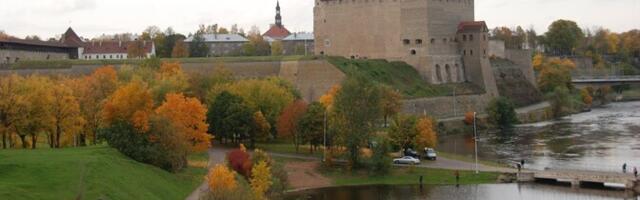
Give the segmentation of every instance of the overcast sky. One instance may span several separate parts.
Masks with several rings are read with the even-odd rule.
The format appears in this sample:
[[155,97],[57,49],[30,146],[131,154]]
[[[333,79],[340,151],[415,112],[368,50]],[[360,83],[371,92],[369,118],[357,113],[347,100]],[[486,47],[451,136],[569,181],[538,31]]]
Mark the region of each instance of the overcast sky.
[[[226,27],[236,23],[247,30],[255,24],[263,33],[274,20],[276,0],[155,0],[151,1],[133,0],[0,0],[0,30],[19,37],[34,34],[46,38],[61,34],[70,26],[80,35],[86,37],[95,37],[104,33],[108,34],[128,32],[138,33],[151,24],[164,28],[171,26],[179,33],[187,34],[194,31],[199,24],[219,24]],[[476,0],[476,20],[486,20],[490,27],[523,25],[524,29],[532,26],[540,33],[545,32],[551,22],[559,18],[574,20],[583,28],[590,28],[601,26],[620,32],[632,29],[640,29],[640,0]],[[290,31],[313,31],[313,0],[281,0],[283,22]]]

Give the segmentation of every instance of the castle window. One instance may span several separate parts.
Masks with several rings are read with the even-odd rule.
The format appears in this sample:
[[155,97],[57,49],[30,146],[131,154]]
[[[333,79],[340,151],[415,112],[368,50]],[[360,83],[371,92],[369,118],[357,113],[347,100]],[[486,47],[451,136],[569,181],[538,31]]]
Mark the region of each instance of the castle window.
[[483,50],[483,51],[483,52],[486,57],[487,53],[486,49]]
[[472,41],[473,41],[473,35],[469,35],[469,40]]
[[410,40],[408,39],[404,39],[403,42],[404,45],[409,45],[410,44]]
[[470,54],[472,57],[473,53],[473,50],[470,50]]
[[422,44],[423,40],[422,42],[422,39],[416,39],[415,43],[418,44]]
[[466,56],[466,50],[463,50],[463,55]]
[[441,70],[439,65],[437,63],[436,65],[436,76],[437,80],[439,83],[442,82]]
[[443,43],[447,43],[447,38],[443,38]]
[[452,82],[452,77],[450,67],[447,63],[445,66],[446,77],[446,81],[448,82]]
[[463,35],[463,41],[467,41],[467,35]]
[[416,50],[413,49],[410,51],[411,55],[416,55]]
[[435,42],[435,39],[433,37],[430,42],[432,44],[436,43]]

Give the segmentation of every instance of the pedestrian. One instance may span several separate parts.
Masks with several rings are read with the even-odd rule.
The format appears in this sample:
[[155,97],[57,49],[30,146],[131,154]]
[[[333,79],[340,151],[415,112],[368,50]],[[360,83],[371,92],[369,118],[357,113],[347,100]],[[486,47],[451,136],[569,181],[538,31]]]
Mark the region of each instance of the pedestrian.
[[521,167],[524,168],[525,162],[525,161],[523,158],[521,161]]
[[623,174],[624,173],[626,173],[627,164],[625,162],[622,167]]
[[517,165],[518,172],[521,172],[521,167],[522,167],[520,163],[515,164]]
[[456,180],[456,186],[459,186],[459,183],[460,175],[458,170],[457,169],[454,173]]
[[635,178],[639,177],[638,176],[638,172],[636,167],[634,167],[634,172],[633,170]]

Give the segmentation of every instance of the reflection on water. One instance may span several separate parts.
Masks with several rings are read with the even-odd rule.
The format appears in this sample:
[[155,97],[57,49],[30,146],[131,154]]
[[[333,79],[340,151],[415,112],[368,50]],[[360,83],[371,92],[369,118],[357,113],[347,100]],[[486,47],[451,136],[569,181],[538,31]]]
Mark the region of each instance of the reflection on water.
[[447,186],[426,186],[421,189],[419,186],[387,186],[383,185],[375,186],[361,186],[345,187],[327,188],[305,191],[292,194],[285,198],[289,200],[299,199],[318,200],[393,200],[397,199],[408,200],[420,200],[424,199],[433,200],[504,200],[564,200],[591,199],[595,200],[606,199],[638,199],[633,193],[623,191],[611,190],[573,189],[571,187],[555,186],[539,184],[484,184],[486,185]]
[[[578,169],[606,171],[620,171],[623,163],[640,168],[640,126],[640,102],[626,102],[624,103],[614,103],[601,108],[594,109],[590,112],[573,115],[557,120],[532,124],[519,125],[511,130],[498,132],[483,132],[479,134],[479,154],[482,159],[504,161],[511,161],[526,159],[529,163],[527,167],[537,169],[551,168]],[[440,151],[462,154],[472,155],[474,150],[472,134],[461,134],[441,137],[439,147]]]

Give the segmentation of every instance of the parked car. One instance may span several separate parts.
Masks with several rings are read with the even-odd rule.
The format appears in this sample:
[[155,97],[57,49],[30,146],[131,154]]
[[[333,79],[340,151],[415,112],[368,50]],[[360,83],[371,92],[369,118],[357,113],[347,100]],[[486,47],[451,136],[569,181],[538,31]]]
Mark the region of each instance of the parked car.
[[403,156],[410,156],[414,158],[419,159],[420,157],[417,152],[410,148],[408,148],[403,151]]
[[424,158],[428,160],[433,160],[435,161],[437,159],[437,155],[436,151],[432,148],[425,148],[424,151]]
[[401,158],[397,158],[393,160],[393,163],[396,164],[420,164],[420,160],[416,158],[409,156],[405,156]]

